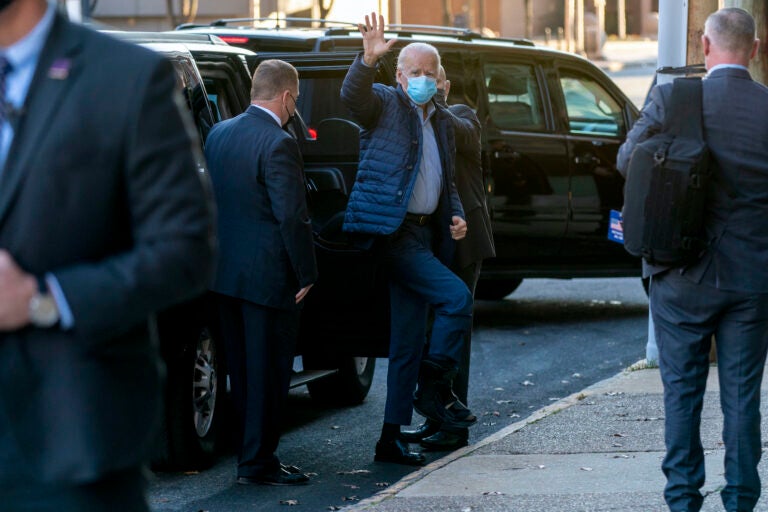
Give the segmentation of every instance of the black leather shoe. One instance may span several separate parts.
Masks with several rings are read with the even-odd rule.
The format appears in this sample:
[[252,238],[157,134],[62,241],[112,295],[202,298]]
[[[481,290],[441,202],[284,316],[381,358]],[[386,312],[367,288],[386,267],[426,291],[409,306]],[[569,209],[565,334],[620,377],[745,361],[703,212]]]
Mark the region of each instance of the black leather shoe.
[[415,452],[410,452],[407,443],[397,439],[392,441],[377,441],[374,460],[380,462],[388,462],[407,465],[420,466],[424,464],[426,460],[422,454]]
[[400,439],[406,442],[417,443],[421,441],[425,438],[431,436],[439,431],[439,426],[440,425],[428,419],[414,430],[406,431],[402,431],[400,434]]
[[468,433],[462,434],[441,430],[434,434],[423,439],[420,444],[426,451],[452,451],[468,445]]
[[262,475],[254,476],[239,476],[236,483],[243,485],[252,485],[256,484],[280,486],[299,485],[303,485],[309,483],[309,477],[303,473],[293,472],[281,467],[273,471]]

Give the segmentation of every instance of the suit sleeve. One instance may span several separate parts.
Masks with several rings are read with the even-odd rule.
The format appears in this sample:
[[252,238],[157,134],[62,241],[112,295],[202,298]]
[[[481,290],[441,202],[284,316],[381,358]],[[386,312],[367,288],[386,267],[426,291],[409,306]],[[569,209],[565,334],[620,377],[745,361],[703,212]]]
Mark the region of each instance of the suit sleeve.
[[317,278],[317,268],[314,250],[311,220],[308,213],[303,176],[303,164],[297,143],[291,138],[286,136],[279,139],[270,153],[270,157],[265,169],[265,181],[272,208],[272,212],[279,225],[279,230],[300,288],[313,284]]
[[471,109],[464,105],[454,105],[447,109],[454,127],[456,146],[457,153],[472,153],[481,151],[481,126],[477,117]]
[[74,316],[74,332],[78,335],[94,338],[114,336],[144,321],[152,313],[198,295],[206,288],[212,272],[214,241],[212,221],[212,200],[206,177],[198,168],[199,150],[193,141],[191,121],[185,115],[171,64],[164,59],[152,58],[146,67],[135,72],[137,88],[135,99],[121,98],[129,110],[122,125],[110,127],[123,137],[121,152],[101,172],[119,173],[121,188],[116,194],[122,204],[115,207],[115,215],[129,216],[132,245],[102,259],[53,270]]
[[626,178],[627,169],[633,151],[636,145],[644,141],[652,135],[659,132],[663,126],[664,114],[664,105],[663,96],[664,86],[655,86],[651,91],[649,100],[643,109],[639,118],[629,132],[626,141],[620,146],[617,157],[617,169],[622,176]]

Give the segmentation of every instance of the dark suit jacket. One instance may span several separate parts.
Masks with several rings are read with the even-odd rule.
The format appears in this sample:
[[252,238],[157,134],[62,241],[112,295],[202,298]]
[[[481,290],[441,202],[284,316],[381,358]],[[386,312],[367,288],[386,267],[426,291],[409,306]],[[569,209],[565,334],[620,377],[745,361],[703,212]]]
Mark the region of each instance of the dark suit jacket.
[[[715,171],[717,176],[708,205],[706,227],[710,244],[700,261],[680,271],[696,282],[703,282],[724,290],[768,293],[768,190],[768,115],[768,88],[752,80],[747,70],[732,68],[720,68],[711,73],[703,80],[703,111],[705,139],[717,165]],[[671,99],[672,83],[655,87],[641,116],[628,135],[627,141],[620,149],[617,166],[620,171],[626,169],[633,147],[662,125],[665,109]],[[665,268],[646,266],[646,274],[653,274]],[[736,197],[730,200],[727,190],[730,186]],[[721,186],[724,181],[729,187]]]
[[295,293],[317,280],[317,273],[311,225],[306,203],[302,160],[297,143],[269,114],[252,105],[243,114],[215,125],[207,140],[206,153],[218,209],[218,226],[220,256],[212,290],[223,295],[240,298],[262,305],[282,309],[295,309]]
[[212,252],[210,205],[201,181],[188,130],[180,113],[178,92],[174,101],[175,75],[170,64],[159,55],[70,23],[58,15],[40,58],[0,181],[0,247],[7,249],[25,271],[41,276],[50,271],[57,278],[75,317],[73,330],[28,328],[0,334],[0,487],[16,480],[74,482],[89,481],[109,472],[144,464],[155,433],[161,397],[160,369],[155,338],[149,336],[151,313],[203,292],[210,275]]
[[456,149],[455,182],[464,211],[468,227],[466,237],[457,242],[454,264],[455,268],[464,268],[473,263],[495,256],[495,249],[490,218],[487,206],[481,156],[481,126],[477,117],[470,107],[460,104],[449,106],[448,110],[452,114],[455,135]]

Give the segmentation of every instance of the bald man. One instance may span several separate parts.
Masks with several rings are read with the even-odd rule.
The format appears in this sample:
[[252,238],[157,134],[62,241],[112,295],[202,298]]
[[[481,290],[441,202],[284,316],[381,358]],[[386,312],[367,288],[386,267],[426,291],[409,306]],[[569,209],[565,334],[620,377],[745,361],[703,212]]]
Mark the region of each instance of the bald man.
[[[768,95],[768,88],[751,79],[747,66],[759,48],[753,16],[740,8],[726,8],[709,15],[702,38],[707,75],[703,82],[703,122],[705,138],[716,164],[706,215],[707,249],[697,262],[679,268],[656,269],[650,291],[653,318],[659,352],[659,366],[664,387],[666,455],[661,466],[667,478],[665,497],[671,511],[699,511],[703,502],[700,490],[705,481],[704,454],[700,438],[701,410],[709,366],[710,339],[715,334],[722,409],[724,416],[725,473],[726,485],[720,493],[726,511],[752,511],[762,491],[756,466],[761,458],[760,419],[760,388],[768,345],[768,208]],[[649,102],[619,152],[618,169],[625,169],[636,143],[645,139],[649,133],[660,130],[671,99],[672,83],[653,88]]]

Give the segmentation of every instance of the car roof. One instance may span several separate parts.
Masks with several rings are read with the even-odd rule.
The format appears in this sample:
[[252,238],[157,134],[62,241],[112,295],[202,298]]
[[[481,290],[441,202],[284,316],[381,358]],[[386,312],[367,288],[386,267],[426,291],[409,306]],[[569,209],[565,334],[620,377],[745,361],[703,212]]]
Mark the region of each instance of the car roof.
[[[257,52],[272,52],[355,51],[362,48],[362,37],[354,23],[319,20],[304,18],[280,18],[279,23],[273,18],[236,18],[217,20],[207,25],[185,24],[177,27],[175,32],[215,35],[226,41],[230,38],[248,38],[231,44],[245,44],[250,41],[248,47]],[[514,51],[590,62],[585,57],[543,46],[537,46],[531,40],[519,38],[505,38],[489,37],[467,29],[424,25],[387,25],[384,36],[389,39],[396,38],[400,41],[396,46],[400,47],[411,42],[425,42],[444,48],[471,48],[475,51],[493,51],[503,48]],[[279,26],[281,22],[292,22],[299,23],[323,23],[330,25],[324,28]],[[254,22],[261,23],[272,21],[274,26],[254,26]]]

